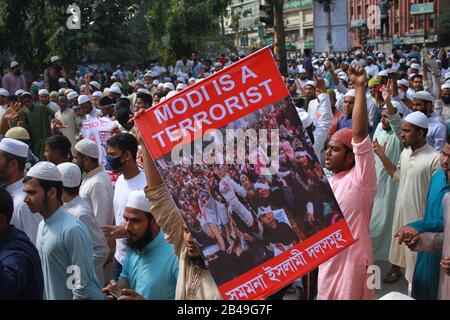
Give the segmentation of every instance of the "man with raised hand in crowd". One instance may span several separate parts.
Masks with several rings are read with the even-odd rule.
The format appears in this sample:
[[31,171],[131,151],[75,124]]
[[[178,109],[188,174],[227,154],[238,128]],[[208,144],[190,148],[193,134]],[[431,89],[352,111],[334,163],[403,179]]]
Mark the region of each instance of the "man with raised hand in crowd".
[[317,299],[324,300],[371,299],[375,298],[374,290],[367,287],[367,269],[372,263],[372,249],[369,226],[372,208],[372,203],[377,189],[374,156],[368,130],[368,113],[366,103],[366,95],[367,77],[363,68],[352,65],[350,69],[350,77],[355,89],[354,107],[352,114],[352,129],[345,128],[337,131],[330,140],[326,148],[325,159],[326,167],[335,174],[329,182],[340,207],[346,219],[354,238],[359,240],[354,244],[319,266],[318,287]]

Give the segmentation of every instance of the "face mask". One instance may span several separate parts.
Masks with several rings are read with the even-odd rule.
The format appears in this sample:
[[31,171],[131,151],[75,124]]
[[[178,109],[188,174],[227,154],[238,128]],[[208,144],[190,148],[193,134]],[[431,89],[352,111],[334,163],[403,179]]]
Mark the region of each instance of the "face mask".
[[108,155],[107,154],[106,159],[109,165],[114,172],[121,172],[124,164],[121,161],[121,156],[114,158]]
[[444,103],[446,104],[450,104],[450,95],[446,95],[442,97]]

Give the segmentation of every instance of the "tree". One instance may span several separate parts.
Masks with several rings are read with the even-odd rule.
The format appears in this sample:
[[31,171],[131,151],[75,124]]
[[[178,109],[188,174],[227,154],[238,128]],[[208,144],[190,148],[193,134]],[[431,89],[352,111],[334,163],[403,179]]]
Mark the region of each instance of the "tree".
[[207,48],[209,41],[213,40],[217,41],[220,36],[220,17],[225,14],[229,0],[159,0],[152,1],[148,15],[148,23],[150,43],[150,51],[155,58],[160,57],[171,60],[175,59],[194,50],[201,51]]
[[276,36],[275,47],[276,45],[275,51],[278,56],[279,60],[279,67],[281,75],[287,76],[287,56],[285,38],[285,31],[283,11],[284,4],[284,0],[273,0],[274,12],[274,27]]
[[60,56],[69,71],[79,62],[100,62],[123,63],[128,61],[135,62],[147,60],[149,56],[148,48],[145,43],[148,39],[147,35],[145,18],[148,8],[148,1],[124,0],[117,1],[89,0],[79,0],[75,3],[81,8],[81,28],[77,30],[71,30],[66,27],[66,21],[69,16],[66,12],[68,6],[73,3],[73,0],[1,0],[0,5],[0,40],[2,44],[1,51],[23,62],[26,69],[31,70],[35,76],[42,71],[43,63],[49,62],[51,56],[56,55]]

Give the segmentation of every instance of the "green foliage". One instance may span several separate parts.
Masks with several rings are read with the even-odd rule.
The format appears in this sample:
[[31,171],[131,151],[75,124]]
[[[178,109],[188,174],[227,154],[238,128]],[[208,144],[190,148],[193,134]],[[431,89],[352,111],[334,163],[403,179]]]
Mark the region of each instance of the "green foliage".
[[150,43],[149,46],[151,54],[154,58],[161,57],[167,60],[174,60],[178,58],[183,54],[192,52],[193,50],[200,51],[207,50],[211,40],[217,42],[220,40],[220,16],[225,14],[227,6],[230,2],[229,0],[157,0],[152,2],[148,15],[148,23]]
[[66,11],[68,6],[74,2],[73,0],[1,0],[0,5],[0,50],[25,63],[25,67],[35,74],[43,71],[43,63],[49,62],[51,55],[60,55],[68,70],[72,70],[74,65],[80,62],[140,63],[148,61],[149,51],[147,46],[148,36],[145,17],[149,6],[148,1],[124,0],[117,1],[89,0],[79,0],[75,3],[81,8],[81,30],[71,30],[66,27],[66,21],[70,15]]

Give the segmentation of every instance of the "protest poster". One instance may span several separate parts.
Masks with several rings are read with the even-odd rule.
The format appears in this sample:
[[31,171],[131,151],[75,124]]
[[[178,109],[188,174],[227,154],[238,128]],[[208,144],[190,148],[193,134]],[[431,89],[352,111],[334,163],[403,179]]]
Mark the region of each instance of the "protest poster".
[[180,211],[223,298],[228,300],[260,299],[266,297],[300,277],[352,244],[354,240],[316,156],[309,138],[302,126],[293,101],[289,94],[269,49],[264,48],[186,89],[146,111],[135,121],[166,185]]
[[108,139],[114,135],[113,130],[119,126],[118,121],[112,121],[108,119],[100,118],[92,118],[82,121],[80,131],[83,138],[92,140],[96,143],[99,149],[99,164],[105,168],[108,168],[108,164],[106,160],[106,146]]

